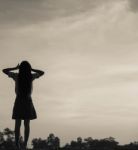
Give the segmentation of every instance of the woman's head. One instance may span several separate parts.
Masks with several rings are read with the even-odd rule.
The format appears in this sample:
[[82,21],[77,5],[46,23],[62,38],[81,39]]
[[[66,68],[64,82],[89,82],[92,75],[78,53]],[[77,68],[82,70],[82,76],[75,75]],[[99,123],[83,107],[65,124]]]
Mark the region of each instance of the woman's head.
[[31,73],[31,66],[29,62],[27,61],[22,61],[19,67],[19,73],[28,73],[26,74]]

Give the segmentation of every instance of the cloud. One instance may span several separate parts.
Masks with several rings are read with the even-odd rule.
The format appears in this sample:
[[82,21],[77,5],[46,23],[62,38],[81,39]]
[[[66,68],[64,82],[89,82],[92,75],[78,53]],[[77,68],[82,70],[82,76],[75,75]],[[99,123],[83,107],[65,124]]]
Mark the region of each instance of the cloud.
[[97,7],[109,2],[114,1],[112,0],[74,0],[38,0],[23,0],[25,1],[17,0],[4,0],[6,1],[2,1],[0,7],[0,15],[1,25],[12,26],[19,25],[36,24],[40,22],[44,22],[49,20],[56,19],[61,17],[65,17],[78,14],[81,13],[91,10],[91,11],[96,9]]
[[129,6],[131,11],[136,12],[138,11],[138,0],[129,0],[128,3],[129,1]]

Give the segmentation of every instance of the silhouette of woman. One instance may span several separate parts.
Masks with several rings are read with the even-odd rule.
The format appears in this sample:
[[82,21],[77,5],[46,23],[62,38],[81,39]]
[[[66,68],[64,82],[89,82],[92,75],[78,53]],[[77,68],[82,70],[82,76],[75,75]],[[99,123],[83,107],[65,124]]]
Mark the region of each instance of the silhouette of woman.
[[[20,149],[19,139],[20,135],[20,132],[21,120],[24,120],[24,146],[26,149],[29,136],[30,130],[30,120],[36,119],[37,117],[36,113],[32,100],[31,96],[32,90],[32,81],[37,78],[38,78],[44,74],[44,72],[40,70],[34,69],[32,69],[30,63],[27,61],[22,61],[20,65],[18,64],[16,67],[3,69],[3,72],[15,81],[15,89],[16,97],[13,109],[12,118],[13,119],[15,119],[15,141],[17,149]],[[13,70],[17,70],[15,69],[19,69],[19,73],[12,72]]]

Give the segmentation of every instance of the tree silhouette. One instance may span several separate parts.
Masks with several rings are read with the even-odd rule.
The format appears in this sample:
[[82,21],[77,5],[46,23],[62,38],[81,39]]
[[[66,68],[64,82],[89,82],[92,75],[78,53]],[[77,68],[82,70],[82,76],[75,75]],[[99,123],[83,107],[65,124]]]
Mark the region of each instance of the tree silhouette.
[[36,138],[32,140],[33,149],[42,149],[47,148],[47,141],[40,138],[36,139],[38,138]]
[[[80,137],[79,136],[76,140],[72,140],[70,143],[66,144],[62,147],[60,147],[60,139],[52,133],[45,139],[39,138],[35,138],[32,140],[32,144],[33,146],[32,150],[138,150],[138,142],[136,141],[132,142],[129,144],[123,145],[119,145],[119,143],[114,139],[116,138],[110,137],[102,139],[94,139],[91,137],[90,137],[83,139]],[[15,132],[8,128],[6,128],[1,132],[0,133],[0,150],[14,150],[15,148],[14,133]],[[23,142],[22,136],[20,140],[22,144]]]
[[51,150],[55,150],[59,149],[60,145],[60,139],[58,137],[54,137],[56,136],[52,133],[50,134],[49,135],[47,139],[48,148]]
[[3,149],[4,137],[4,136],[3,132],[0,132],[0,149]]
[[10,130],[12,129],[6,128],[2,131],[4,132],[0,132],[0,149],[8,150],[12,150],[15,149],[15,145],[14,138],[15,140],[14,135],[14,131]]
[[43,149],[54,150],[58,150],[60,147],[60,139],[58,137],[54,137],[56,136],[52,133],[48,135],[50,136],[47,137],[47,139],[35,138],[32,140],[33,149]]

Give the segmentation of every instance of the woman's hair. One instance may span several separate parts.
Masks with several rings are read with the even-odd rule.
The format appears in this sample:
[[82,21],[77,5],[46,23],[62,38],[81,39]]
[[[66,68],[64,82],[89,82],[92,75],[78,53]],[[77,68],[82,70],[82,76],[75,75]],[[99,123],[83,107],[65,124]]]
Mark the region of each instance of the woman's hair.
[[32,85],[32,80],[31,67],[30,63],[27,61],[22,61],[19,67],[19,71],[18,82],[18,90],[19,90],[18,92],[20,96],[27,96],[31,93]]

